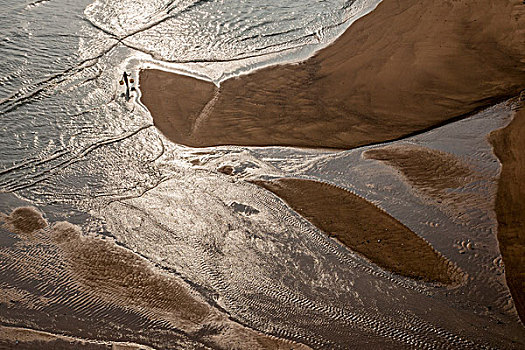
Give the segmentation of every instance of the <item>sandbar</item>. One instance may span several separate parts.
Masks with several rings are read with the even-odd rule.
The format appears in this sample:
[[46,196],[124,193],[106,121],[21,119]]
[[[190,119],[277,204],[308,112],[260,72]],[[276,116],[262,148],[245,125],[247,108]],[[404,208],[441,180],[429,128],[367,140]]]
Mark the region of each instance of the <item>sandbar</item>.
[[525,197],[525,93],[522,93],[522,102],[511,123],[506,127],[491,133],[490,140],[494,147],[494,152],[502,163],[502,168],[499,181],[495,207],[498,223],[498,237],[499,245],[505,267],[505,273],[507,284],[513,297],[517,311],[523,323],[525,320]]
[[309,147],[348,148],[395,139],[456,119],[507,98],[517,96],[525,86],[525,10],[521,1],[489,0],[443,2],[427,0],[422,1],[410,0],[403,1],[385,0],[372,12],[356,21],[334,43],[300,64],[286,64],[262,69],[249,74],[223,81],[219,89],[209,82],[158,70],[143,70],[140,74],[142,101],[150,111],[159,130],[173,142],[194,147],[221,145],[275,145]]
[[470,185],[476,187],[482,176],[471,168],[466,162],[449,153],[421,146],[408,144],[401,145],[392,145],[371,149],[362,153],[364,158],[373,159],[383,162],[394,168],[415,191],[417,195],[429,203],[440,206],[442,210],[448,213],[453,221],[465,223],[476,219],[476,215],[472,215],[469,211],[477,209],[483,212],[492,211],[492,205],[483,194],[461,191]]
[[414,145],[397,145],[371,149],[363,153],[364,158],[379,160],[384,162],[400,170],[400,171],[414,187],[428,195],[434,197],[439,197],[443,196],[442,191],[447,189],[460,187],[468,184],[468,177],[472,176],[472,170],[466,165],[450,154],[440,151]]
[[350,249],[361,254],[377,265],[401,275],[430,282],[436,282],[449,285],[461,283],[464,277],[463,273],[447,259],[435,251],[431,245],[394,218],[366,200],[341,188],[321,182],[300,179],[282,178],[277,180],[267,181],[258,180],[253,182],[274,193],[281,198],[293,209],[325,233],[336,238]]

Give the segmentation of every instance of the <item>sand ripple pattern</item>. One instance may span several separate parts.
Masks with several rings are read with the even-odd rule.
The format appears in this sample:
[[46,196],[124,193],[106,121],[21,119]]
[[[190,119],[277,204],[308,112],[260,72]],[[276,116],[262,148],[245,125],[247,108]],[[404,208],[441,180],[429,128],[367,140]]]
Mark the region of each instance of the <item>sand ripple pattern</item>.
[[[15,2],[0,0],[4,13],[2,17],[0,97],[0,207],[3,212],[0,239],[0,347],[4,346],[3,327],[31,339],[58,338],[68,341],[85,340],[88,347],[120,346],[128,342],[137,347],[196,349],[219,348],[302,348],[304,343],[315,348],[504,348],[523,347],[523,332],[512,319],[505,287],[496,275],[504,272],[497,249],[492,251],[490,215],[479,216],[459,227],[447,221],[446,212],[401,194],[408,192],[401,181],[390,182],[392,168],[380,162],[361,158],[362,150],[337,153],[286,148],[255,149],[229,146],[196,151],[171,144],[151,126],[151,118],[140,104],[123,100],[118,81],[124,70],[135,74],[144,52],[169,62],[196,62],[192,68],[212,61],[225,63],[214,80],[257,66],[271,54],[329,42],[351,18],[377,2],[361,1],[321,1],[307,7],[303,1],[270,1],[268,8],[254,2],[249,13],[238,13],[233,1],[96,1],[85,11],[86,3],[60,0]],[[287,175],[332,183],[370,201],[404,223],[475,278],[464,288],[448,289],[398,276],[382,269],[327,237],[276,197],[246,182],[247,178]],[[474,142],[463,148],[473,155],[474,170],[495,177],[499,171],[488,151],[478,140],[485,130],[467,125],[468,139]],[[447,138],[459,139],[451,130],[438,131],[421,142],[449,153]],[[490,196],[493,184],[485,178],[473,187]],[[496,120],[490,111],[479,120]],[[232,177],[216,172],[220,165],[229,166],[222,169]],[[424,204],[425,211],[410,210]]]
[[[299,150],[284,150],[277,147],[252,150],[252,157],[270,164],[277,169],[272,172],[272,178],[285,176],[330,183],[361,197],[371,202],[401,222],[426,241],[437,251],[449,259],[470,276],[465,286],[446,292],[459,300],[467,300],[480,314],[497,309],[513,318],[516,314],[509,298],[509,291],[505,285],[502,266],[498,263],[501,259],[496,238],[496,220],[493,208],[499,170],[499,162],[492,152],[492,147],[487,141],[486,135],[496,128],[504,126],[510,121],[516,101],[510,100],[485,110],[470,118],[408,139],[382,145],[371,146],[343,152],[330,152]],[[406,177],[398,170],[380,161],[369,159],[363,155],[377,149],[393,149],[416,150],[428,155],[442,154],[445,159],[435,167],[446,170],[452,160],[468,173],[454,188],[435,191],[441,198],[433,198],[407,183]],[[423,170],[428,164],[423,161],[416,166]],[[419,152],[406,152],[407,158]],[[232,159],[229,163],[234,166],[239,160]],[[264,181],[268,176],[259,175]]]
[[[444,322],[425,316],[422,306],[432,304],[433,287],[391,274],[373,265],[328,237],[298,215],[289,211],[281,200],[242,182],[232,183],[226,179],[210,175],[206,180],[194,178],[191,185],[176,179],[168,180],[139,198],[114,202],[109,206],[108,224],[120,242],[161,265],[180,272],[184,278],[192,281],[198,289],[241,322],[276,336],[288,338],[319,348],[346,348],[351,344],[375,344],[384,348],[407,347],[432,348],[483,348],[489,345],[460,336]],[[259,212],[248,216],[235,210],[230,206],[233,202],[254,208]],[[470,317],[447,309],[459,318]],[[370,287],[375,291],[371,298]],[[126,212],[127,218],[120,214]]]
[[[116,331],[113,326],[106,325],[112,323],[123,328],[117,332],[123,339],[137,341],[146,339],[156,347],[164,348],[176,346],[182,348],[208,347],[217,348],[282,348],[307,349],[302,345],[266,336],[229,320],[227,316],[211,306],[194,290],[178,277],[155,267],[143,258],[117,245],[113,241],[83,234],[79,227],[66,222],[58,222],[48,226],[38,209],[27,207],[16,209],[12,214],[2,216],[7,229],[16,231],[18,237],[9,235],[14,244],[5,246],[0,250],[1,262],[2,303],[6,303],[8,311],[2,315],[4,322],[14,324],[18,318],[26,325],[29,319],[43,329],[51,331],[61,330],[78,337],[96,338]],[[87,331],[75,331],[75,326]],[[157,332],[164,333],[157,340]],[[88,326],[95,321],[98,326]]]

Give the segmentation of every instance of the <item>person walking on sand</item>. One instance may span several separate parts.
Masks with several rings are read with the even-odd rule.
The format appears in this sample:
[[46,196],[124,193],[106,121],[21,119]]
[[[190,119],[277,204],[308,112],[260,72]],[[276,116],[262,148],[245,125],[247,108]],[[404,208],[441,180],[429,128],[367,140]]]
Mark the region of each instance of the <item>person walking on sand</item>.
[[130,89],[129,88],[128,76],[131,75],[126,72],[124,72],[123,74],[122,81],[121,79],[120,83],[122,86],[124,82],[126,86],[126,89]]
[[[124,85],[125,82],[126,87],[126,91],[125,95],[127,102],[130,98],[130,90],[129,83],[133,84],[134,82],[134,81],[131,77],[128,82],[128,76],[132,76],[131,75],[124,71],[122,78],[120,81],[120,85]],[[135,87],[131,87],[131,91],[135,91]]]

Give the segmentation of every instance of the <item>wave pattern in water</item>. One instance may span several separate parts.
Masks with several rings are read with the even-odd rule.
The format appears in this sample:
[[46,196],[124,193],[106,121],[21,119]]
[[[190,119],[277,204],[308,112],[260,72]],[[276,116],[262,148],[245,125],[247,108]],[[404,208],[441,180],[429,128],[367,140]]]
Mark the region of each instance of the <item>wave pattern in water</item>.
[[93,25],[109,35],[119,39],[125,45],[147,53],[159,60],[170,62],[231,62],[235,60],[268,55],[320,44],[324,45],[341,33],[350,20],[354,20],[374,7],[377,2],[373,1],[356,0],[344,2],[334,1],[267,1],[262,4],[257,1],[193,1],[129,1],[107,2],[97,1],[88,7],[85,14]]

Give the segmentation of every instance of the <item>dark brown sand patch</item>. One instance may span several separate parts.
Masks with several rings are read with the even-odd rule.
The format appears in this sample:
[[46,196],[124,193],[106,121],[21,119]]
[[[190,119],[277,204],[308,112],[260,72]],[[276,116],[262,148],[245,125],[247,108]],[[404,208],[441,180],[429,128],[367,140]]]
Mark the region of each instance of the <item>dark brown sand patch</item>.
[[452,154],[428,148],[414,145],[393,145],[369,150],[363,153],[364,158],[382,161],[398,170],[409,184],[426,200],[437,206],[454,221],[459,223],[477,225],[479,213],[487,214],[492,211],[492,200],[484,195],[471,190],[465,191],[474,182],[483,179],[482,175],[475,172],[466,164]]
[[[174,142],[197,147],[228,144],[239,145],[283,145],[313,147],[347,148],[394,139],[435,126],[442,122],[474,111],[516,94],[525,86],[525,15],[521,1],[494,0],[456,1],[384,0],[371,13],[355,22],[337,41],[301,64],[270,67],[222,83],[218,92],[213,84],[157,70],[145,70],[140,73],[142,100],[150,111],[158,128]],[[195,122],[204,111],[204,117]]]
[[295,179],[281,179],[270,181],[256,181],[255,183],[271,191],[283,199],[295,210],[324,232],[335,237],[351,249],[363,255],[378,265],[401,275],[423,280],[445,284],[458,284],[463,280],[463,273],[449,261],[434,250],[428,243],[398,221],[366,200],[347,191],[334,186],[314,181]]
[[33,207],[20,207],[13,210],[10,215],[1,214],[0,218],[0,222],[4,222],[5,227],[12,232],[22,234],[30,234],[34,232],[42,229],[48,226],[47,221],[43,218],[42,213]]
[[522,321],[525,322],[525,95],[523,92],[521,107],[516,113],[511,123],[506,127],[496,131],[491,134],[490,140],[494,147],[494,151],[502,163],[502,169],[499,181],[495,207],[498,223],[498,236],[499,246],[505,266],[506,281],[515,302],[516,307]]
[[217,168],[217,171],[226,175],[233,175],[234,171],[234,168],[232,166],[228,165],[224,165]]
[[400,146],[390,146],[372,149],[362,153],[365,158],[378,160],[386,163],[396,168],[406,177],[409,182],[419,190],[432,197],[440,197],[445,190],[462,187],[466,185],[470,182],[469,178],[473,176],[472,170],[451,154],[419,146],[409,145],[402,145]]
[[186,76],[155,70],[146,70],[141,72],[140,77],[140,84],[141,88],[148,86],[147,93],[144,89],[141,99],[144,104],[147,105],[152,115],[155,115],[154,122],[155,126],[162,132],[168,136],[168,131],[175,132],[182,138],[192,139],[192,129],[206,105],[212,98],[215,87],[212,83]]

